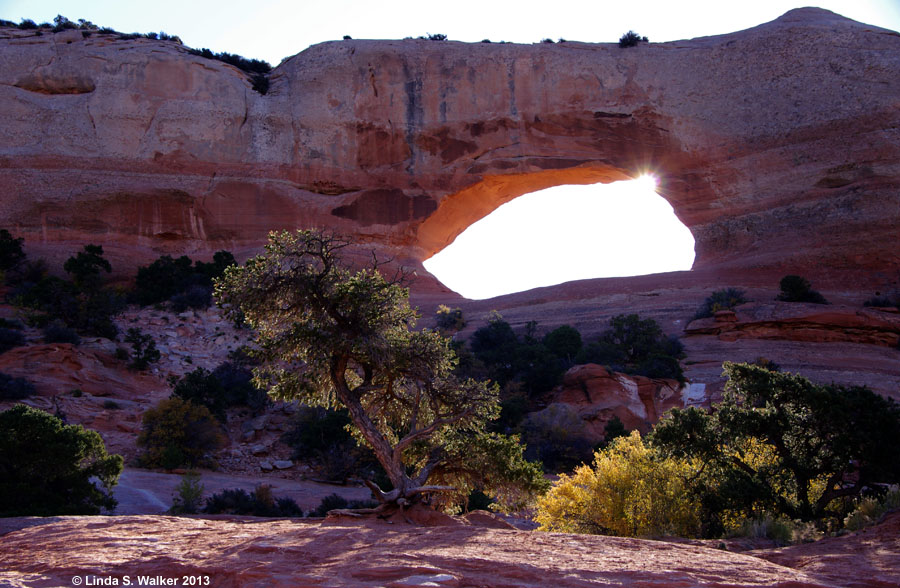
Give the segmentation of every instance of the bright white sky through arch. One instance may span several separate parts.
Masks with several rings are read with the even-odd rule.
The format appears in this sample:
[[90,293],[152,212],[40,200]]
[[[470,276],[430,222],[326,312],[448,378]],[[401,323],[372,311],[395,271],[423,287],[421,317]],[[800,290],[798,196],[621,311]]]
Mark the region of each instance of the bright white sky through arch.
[[[41,23],[61,14],[72,20],[83,19],[124,32],[164,32],[180,36],[186,45],[265,59],[274,65],[313,44],[350,36],[356,39],[397,39],[440,32],[457,41],[478,42],[484,39],[532,44],[546,38],[593,42],[615,42],[625,31],[634,30],[654,43],[735,32],[773,20],[789,10],[812,5],[831,10],[854,20],[900,31],[900,0],[760,0],[738,3],[715,0],[638,0],[633,2],[606,0],[457,0],[453,2],[428,2],[421,0],[149,0],[0,0],[0,18],[16,22],[26,17]],[[652,259],[661,261],[675,246],[676,237],[665,236],[649,224],[649,209],[668,206],[663,199],[647,191],[614,199],[606,191],[623,189],[623,181],[609,186],[577,187],[577,191],[593,190],[587,199],[590,206],[614,204],[619,210],[566,212],[560,202],[569,196],[553,195],[549,211],[538,208],[531,218],[519,219],[517,224],[530,227],[518,249],[537,248],[517,271],[509,262],[510,275],[500,278],[498,266],[490,269],[489,278],[509,285],[508,292],[555,282],[563,262],[571,262],[572,269],[564,280],[620,274],[626,266],[630,275],[691,267],[686,255],[665,268],[642,266],[628,255],[644,242],[653,244]],[[616,238],[613,244],[601,244],[606,236],[615,234],[629,215],[639,215],[640,223]],[[569,254],[550,253],[538,245],[560,243]],[[512,236],[504,230],[498,249],[510,249]],[[492,296],[458,286],[451,286],[471,297]],[[541,274],[539,282],[517,285],[519,280]],[[477,255],[485,259],[495,251],[483,246]],[[591,269],[596,261],[605,264],[602,275]],[[575,241],[583,235],[591,235],[590,246]],[[574,252],[587,252],[587,258],[575,262]],[[563,236],[551,237],[550,232],[563,226]],[[474,275],[475,267],[464,266],[461,273]],[[527,204],[524,196],[506,206]],[[551,213],[564,215],[549,222]],[[628,204],[636,205],[630,211],[621,208]]]
[[653,190],[655,183],[651,177],[605,185],[562,186],[524,195],[502,206],[464,231],[453,244],[425,262],[426,268],[441,279],[444,284],[468,298],[479,299],[585,278],[638,275],[669,271],[690,269],[694,258],[694,240],[688,229],[678,221],[671,206]]

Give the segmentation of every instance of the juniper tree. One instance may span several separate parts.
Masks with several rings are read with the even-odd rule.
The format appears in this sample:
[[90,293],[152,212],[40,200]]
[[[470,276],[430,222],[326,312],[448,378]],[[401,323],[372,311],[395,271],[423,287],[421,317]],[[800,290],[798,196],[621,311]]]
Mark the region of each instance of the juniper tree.
[[383,276],[376,261],[364,269],[353,270],[343,257],[351,243],[339,237],[314,231],[270,233],[265,253],[249,260],[244,266],[229,268],[215,286],[217,301],[234,318],[242,317],[256,332],[258,367],[254,369],[257,386],[266,387],[274,398],[330,408],[347,408],[355,437],[372,450],[393,485],[389,491],[368,480],[369,487],[384,508],[420,502],[424,494],[463,497],[476,487],[498,498],[509,508],[546,487],[538,466],[525,461],[516,439],[486,432],[486,424],[499,415],[498,388],[472,379],[461,380],[452,374],[456,359],[449,340],[436,331],[414,329],[418,314],[409,305],[405,275]]

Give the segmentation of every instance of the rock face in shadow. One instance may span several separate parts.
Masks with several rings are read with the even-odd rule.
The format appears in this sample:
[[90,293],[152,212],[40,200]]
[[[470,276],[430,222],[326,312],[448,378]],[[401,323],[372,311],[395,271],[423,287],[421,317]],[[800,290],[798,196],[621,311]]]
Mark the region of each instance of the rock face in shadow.
[[895,242],[900,213],[900,110],[900,35],[809,7],[752,29],[726,35],[621,49],[615,44],[469,44],[421,40],[329,42],[309,48],[275,68],[267,95],[254,92],[246,76],[231,66],[192,55],[175,43],[66,31],[37,37],[32,31],[0,30],[0,180],[4,184],[0,224],[14,228],[33,248],[51,256],[85,242],[101,240],[116,268],[165,253],[210,252],[224,247],[240,253],[260,245],[269,229],[326,226],[354,236],[420,271],[420,289],[435,288],[419,264],[479,218],[518,195],[556,184],[606,182],[652,173],[660,179],[660,191],[697,238],[697,270],[784,274],[786,269],[818,279],[820,286],[877,279],[900,261]]

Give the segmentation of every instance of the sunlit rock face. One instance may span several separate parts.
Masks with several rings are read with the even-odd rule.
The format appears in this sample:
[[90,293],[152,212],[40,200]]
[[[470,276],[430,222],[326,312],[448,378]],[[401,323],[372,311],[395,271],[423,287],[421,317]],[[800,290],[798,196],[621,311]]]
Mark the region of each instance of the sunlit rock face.
[[273,228],[328,227],[352,235],[420,271],[419,289],[436,287],[419,264],[479,218],[518,195],[557,184],[607,182],[652,172],[660,179],[659,190],[697,239],[695,269],[716,273],[803,273],[821,285],[878,280],[900,261],[896,246],[900,185],[900,35],[818,9],[799,9],[754,29],[726,35],[623,49],[614,44],[469,44],[420,40],[331,42],[312,47],[275,68],[267,96],[256,93],[242,73],[228,65],[194,56],[174,43],[66,31],[54,35],[0,28],[0,224],[16,229],[38,253],[60,258],[85,242],[101,242],[119,268],[166,253],[250,252]]

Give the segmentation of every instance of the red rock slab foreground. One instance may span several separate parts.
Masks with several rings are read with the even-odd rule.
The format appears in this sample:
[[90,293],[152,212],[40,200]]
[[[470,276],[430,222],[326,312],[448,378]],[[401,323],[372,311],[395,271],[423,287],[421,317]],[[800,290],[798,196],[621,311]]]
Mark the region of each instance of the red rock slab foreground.
[[25,528],[0,537],[0,585],[37,587],[85,585],[126,585],[126,577],[136,586],[140,577],[171,579],[170,585],[189,585],[188,578],[209,578],[209,586],[372,587],[424,586],[509,588],[607,586],[654,587],[773,587],[792,588],[836,586],[804,573],[753,557],[698,546],[622,538],[519,531],[458,524],[431,528],[374,521],[329,521],[201,519],[160,516],[122,516],[118,517],[60,517],[47,524]]

